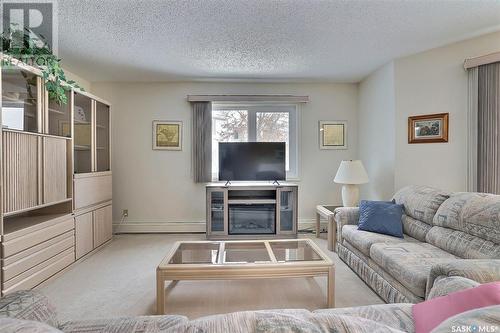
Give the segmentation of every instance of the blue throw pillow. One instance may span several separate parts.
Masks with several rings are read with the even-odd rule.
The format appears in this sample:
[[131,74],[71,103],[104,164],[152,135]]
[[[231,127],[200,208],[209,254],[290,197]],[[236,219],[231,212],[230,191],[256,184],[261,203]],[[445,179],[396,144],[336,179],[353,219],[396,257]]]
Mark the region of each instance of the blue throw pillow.
[[397,204],[393,202],[381,201],[373,201],[361,200],[359,207],[359,219],[358,230],[368,231],[403,238],[403,226],[402,221],[403,205]]

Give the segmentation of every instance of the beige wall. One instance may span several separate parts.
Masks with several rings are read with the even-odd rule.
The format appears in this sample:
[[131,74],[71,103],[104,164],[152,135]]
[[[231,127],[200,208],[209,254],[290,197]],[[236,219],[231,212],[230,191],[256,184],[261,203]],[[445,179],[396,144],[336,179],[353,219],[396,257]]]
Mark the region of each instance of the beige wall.
[[394,81],[394,67],[392,62],[377,70],[362,81],[359,85],[358,128],[358,157],[362,160],[370,179],[369,183],[361,186],[361,199],[387,200],[392,197],[394,189],[395,145],[395,133],[394,128],[395,124]]
[[[395,190],[410,184],[426,184],[452,191],[464,191],[466,187],[466,118],[467,96],[467,74],[463,67],[463,59],[500,51],[500,32],[497,32],[396,60],[394,66],[395,78],[396,138]],[[417,144],[407,144],[407,116],[423,114],[442,113],[450,113],[449,143]]]
[[64,69],[65,75],[68,80],[72,80],[78,83],[83,89],[87,91],[91,91],[91,82],[87,80],[65,68]]
[[[120,219],[122,209],[129,209],[128,223],[137,224],[144,230],[165,230],[161,225],[167,222],[203,222],[205,218],[205,196],[204,187],[193,182],[191,176],[191,117],[190,106],[186,99],[187,94],[283,94],[306,95],[310,96],[310,102],[301,107],[300,134],[299,220],[304,221],[312,221],[315,213],[315,205],[322,203],[341,203],[340,187],[332,182],[341,159],[351,159],[356,157],[357,137],[356,119],[357,103],[357,84],[265,84],[243,83],[92,83],[93,93],[113,103],[113,194],[114,220]],[[184,122],[183,148],[182,152],[155,151],[151,150],[152,132],[152,120],[180,120]],[[318,150],[318,124],[319,120],[347,120],[349,128],[348,135],[349,150]]]

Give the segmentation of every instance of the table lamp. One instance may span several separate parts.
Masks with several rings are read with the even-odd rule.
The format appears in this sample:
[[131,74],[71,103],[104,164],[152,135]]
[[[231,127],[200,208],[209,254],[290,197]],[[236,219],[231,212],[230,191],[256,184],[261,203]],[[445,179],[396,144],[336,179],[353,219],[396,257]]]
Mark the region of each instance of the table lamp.
[[344,207],[354,207],[358,205],[359,199],[359,190],[358,185],[363,184],[369,182],[369,179],[365,169],[361,161],[359,160],[343,160],[341,163],[334,179],[335,183],[343,184],[342,189],[342,199]]

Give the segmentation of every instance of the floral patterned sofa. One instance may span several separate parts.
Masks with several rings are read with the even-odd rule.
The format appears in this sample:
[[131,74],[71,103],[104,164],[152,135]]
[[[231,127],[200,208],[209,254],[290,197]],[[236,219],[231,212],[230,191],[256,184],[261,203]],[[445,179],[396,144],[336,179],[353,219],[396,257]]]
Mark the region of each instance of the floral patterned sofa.
[[463,276],[482,283],[491,282],[500,280],[500,196],[482,193],[449,193],[426,186],[409,186],[396,193],[394,197],[396,203],[404,205],[403,225],[404,239],[365,231],[358,230],[359,209],[355,207],[338,208],[335,212],[335,219],[337,227],[337,250],[339,257],[388,303],[415,303],[423,301],[429,293],[437,276]]
[[[90,320],[79,320],[62,323],[58,321],[57,313],[46,297],[34,291],[20,291],[0,299],[0,333],[53,333],[57,332],[76,333],[182,333],[187,332],[206,333],[287,332],[330,333],[414,332],[414,324],[412,314],[412,304],[404,303],[366,306],[360,307],[316,310],[312,312],[302,309],[249,311],[204,317],[194,320],[179,315],[145,316]],[[439,325],[433,332],[439,333],[450,332],[453,327],[469,327],[473,325],[483,327],[495,327],[500,331],[500,305],[469,311],[450,318]],[[428,298],[446,295],[451,292],[471,288],[480,284],[475,281],[460,277],[441,277],[436,279]]]

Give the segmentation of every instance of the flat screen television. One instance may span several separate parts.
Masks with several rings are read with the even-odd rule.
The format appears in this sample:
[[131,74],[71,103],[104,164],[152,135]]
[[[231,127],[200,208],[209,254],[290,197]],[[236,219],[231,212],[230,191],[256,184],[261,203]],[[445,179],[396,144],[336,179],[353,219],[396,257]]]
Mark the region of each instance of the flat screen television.
[[286,172],[285,168],[286,162],[285,157],[286,151],[284,142],[240,142],[222,143],[219,143],[219,181],[277,181],[286,179]]

